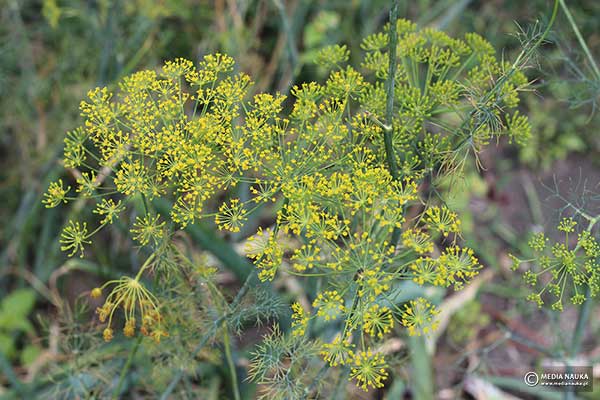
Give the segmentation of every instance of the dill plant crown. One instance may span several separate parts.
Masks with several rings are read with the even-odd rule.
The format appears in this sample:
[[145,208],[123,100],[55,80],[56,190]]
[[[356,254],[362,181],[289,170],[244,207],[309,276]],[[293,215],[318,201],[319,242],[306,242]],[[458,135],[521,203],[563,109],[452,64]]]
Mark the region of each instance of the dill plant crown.
[[[248,98],[252,78],[243,73],[234,73],[234,59],[222,54],[207,55],[197,66],[185,59],[170,60],[158,71],[141,71],[123,79],[114,93],[105,88],[93,89],[80,107],[85,123],[65,137],[64,163],[77,177],[73,190],[60,180],[50,185],[44,202],[50,208],[82,197],[91,203],[98,222],[90,229],[86,222],[69,221],[61,238],[62,250],[83,256],[95,233],[120,219],[123,212],[141,201],[145,211],[128,226],[133,239],[150,254],[135,278],[123,277],[91,291],[97,297],[110,288],[105,304],[97,310],[101,321],[106,321],[105,340],[112,340],[115,311],[121,310],[125,318],[124,335],[133,337],[137,329],[159,342],[170,330],[161,317],[161,301],[142,284],[143,272],[151,269],[172,271],[190,264],[173,243],[176,232],[201,219],[211,219],[220,231],[239,233],[252,213],[273,208],[272,225],[260,227],[246,240],[245,255],[253,261],[261,281],[275,280],[280,273],[320,280],[322,291],[308,304],[294,302],[290,337],[277,330],[256,350],[249,375],[263,385],[293,392],[306,380],[297,364],[286,365],[284,351],[278,357],[263,357],[277,347],[311,343],[311,355],[319,354],[328,366],[349,365],[351,378],[364,390],[382,387],[388,377],[386,357],[379,349],[381,340],[402,325],[410,335],[426,335],[436,328],[437,309],[423,297],[399,307],[389,293],[402,281],[460,289],[479,271],[480,265],[472,250],[461,245],[459,216],[444,205],[424,201],[423,182],[435,185],[437,178],[459,174],[467,159],[493,138],[504,137],[523,145],[531,132],[526,118],[515,111],[527,80],[517,67],[497,60],[492,45],[475,33],[458,40],[431,28],[419,29],[410,21],[402,20],[363,40],[363,63],[355,68],[346,64],[350,54],[344,45],[323,48],[317,60],[331,71],[325,83],[307,82],[294,86],[289,95],[260,93]],[[170,222],[153,210],[152,201],[158,198],[171,198]],[[310,328],[315,321],[333,326],[336,334],[314,340]],[[249,185],[251,197],[244,199],[230,196],[241,183]],[[390,42],[395,44],[396,60],[390,60]],[[391,100],[392,121],[385,115]],[[390,168],[390,156],[398,162]],[[390,76],[389,64],[396,66]]]

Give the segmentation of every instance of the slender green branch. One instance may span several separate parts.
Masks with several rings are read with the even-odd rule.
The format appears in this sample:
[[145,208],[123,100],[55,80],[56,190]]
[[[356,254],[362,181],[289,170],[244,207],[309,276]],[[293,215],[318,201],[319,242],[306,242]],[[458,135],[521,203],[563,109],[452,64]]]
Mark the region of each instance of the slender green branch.
[[238,379],[235,364],[233,360],[231,349],[230,336],[226,325],[223,329],[225,354],[228,366],[231,376],[232,389],[234,396],[235,400],[240,400],[241,398],[239,390]]
[[[580,350],[583,339],[585,328],[588,322],[590,313],[592,300],[591,297],[591,289],[589,285],[586,288],[585,296],[586,296],[584,303],[579,311],[576,326],[573,335],[568,355],[570,359],[567,363],[567,372],[570,373],[572,372],[571,360],[575,357]],[[567,387],[564,394],[564,400],[571,400],[575,399],[574,391],[574,387]]]
[[127,359],[122,369],[120,374],[118,383],[113,393],[112,398],[114,399],[118,399],[122,389],[124,383],[125,377],[130,368],[132,361],[136,354],[140,344],[143,336],[139,335],[134,345],[130,351]]
[[586,296],[585,300],[579,312],[579,313],[575,329],[573,334],[572,341],[570,349],[570,356],[573,357],[579,352],[583,338],[584,331],[588,321],[591,309],[592,300],[591,297],[591,289],[589,285],[586,288],[585,296]]
[[596,79],[600,79],[600,69],[597,64],[579,30],[575,21],[566,4],[564,0],[558,0],[559,3],[568,20],[570,25],[574,32],[578,41],[586,56],[596,76]]
[[147,199],[144,193],[141,193],[141,197],[142,199],[145,212],[147,215],[149,212],[149,207]]
[[[209,330],[200,340],[198,344],[192,353],[195,358],[200,351],[215,334],[220,326],[222,325],[231,314],[231,312],[229,312],[216,319],[213,323]],[[255,270],[252,273],[248,275],[246,280],[236,296],[229,306],[232,311],[241,301],[252,285],[254,285],[257,279],[257,274]],[[179,382],[183,377],[184,372],[181,368],[175,375],[161,396],[159,400],[167,400]]]

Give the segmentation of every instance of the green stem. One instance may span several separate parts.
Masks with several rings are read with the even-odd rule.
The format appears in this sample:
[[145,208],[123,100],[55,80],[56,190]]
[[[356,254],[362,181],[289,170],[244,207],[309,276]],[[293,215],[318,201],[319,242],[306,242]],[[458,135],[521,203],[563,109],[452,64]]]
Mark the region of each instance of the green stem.
[[149,266],[151,262],[154,258],[156,253],[152,253],[146,260],[138,272],[135,278],[135,280],[139,281],[144,270]]
[[[232,383],[232,389],[235,400],[240,400],[240,396],[236,369],[231,350],[231,343],[227,325],[223,325],[223,339],[225,354]],[[231,309],[225,298],[221,292],[212,281],[207,282],[210,291],[215,298],[216,305],[224,321],[226,319],[231,311]]]
[[147,214],[149,213],[149,207],[147,199],[144,193],[141,193],[141,195],[146,215]]
[[118,399],[122,389],[124,383],[125,377],[130,368],[133,359],[138,349],[140,344],[143,336],[139,335],[133,347],[130,352],[125,364],[122,369],[120,374],[118,383],[113,393],[112,399]]
[[396,54],[397,52],[397,26],[398,12],[399,4],[396,0],[390,12],[390,28],[388,36],[389,44],[388,54],[389,58],[388,76],[386,82],[386,124],[384,130],[384,142],[387,161],[390,172],[394,180],[398,179],[398,169],[393,148],[393,144],[392,140],[393,134],[394,95],[395,79],[397,64]]
[[[213,323],[209,330],[200,340],[200,341],[191,354],[195,357],[198,355],[200,351],[213,336],[221,325],[232,313],[227,313],[216,319]],[[228,307],[233,310],[241,301],[252,285],[256,285],[257,275],[256,271],[254,271],[248,275],[243,285],[234,299]],[[167,400],[179,382],[183,377],[184,372],[181,368],[175,375],[161,396],[159,400]]]
[[[572,372],[571,360],[576,356],[580,349],[583,339],[584,332],[589,318],[592,300],[591,299],[591,290],[589,285],[587,285],[585,294],[586,298],[579,312],[569,351],[569,360],[567,363],[567,372],[570,373]],[[567,387],[564,393],[564,400],[571,400],[575,399],[574,387]]]
[[313,379],[311,383],[305,390],[305,395],[302,399],[307,400],[312,393],[317,387],[324,377],[327,372],[329,368],[329,364],[325,363],[318,372],[314,379]]
[[573,357],[579,352],[583,338],[584,331],[588,321],[591,309],[591,303],[592,303],[590,286],[588,285],[585,292],[585,300],[579,312],[579,313],[575,329],[573,335],[570,351],[570,356]]
[[[393,124],[394,106],[394,98],[395,78],[397,67],[397,57],[396,59],[398,38],[397,33],[397,26],[399,2],[395,1],[390,13],[390,17],[389,42],[388,47],[389,63],[388,74],[385,86],[386,88],[386,123],[384,127],[384,142],[387,162],[390,173],[393,179],[397,180],[399,177],[398,167],[393,147],[393,136],[394,128]],[[398,228],[394,228],[391,240],[392,245],[395,246],[400,238],[401,230]]]
[[564,0],[558,0],[559,3],[568,20],[570,25],[573,30],[580,45],[589,61],[590,64],[596,76],[596,78],[600,80],[600,70],[589,49],[578,28],[577,25]]
[[224,341],[225,354],[230,372],[231,373],[232,389],[234,396],[235,400],[240,400],[241,398],[239,390],[237,374],[235,365],[232,356],[231,349],[230,338],[227,327],[226,325],[223,329]]

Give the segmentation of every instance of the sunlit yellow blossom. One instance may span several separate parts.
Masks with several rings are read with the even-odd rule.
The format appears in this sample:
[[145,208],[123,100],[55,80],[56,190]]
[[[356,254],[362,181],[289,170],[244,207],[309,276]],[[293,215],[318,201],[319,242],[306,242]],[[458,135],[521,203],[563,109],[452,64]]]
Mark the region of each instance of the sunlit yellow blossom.
[[331,343],[325,343],[322,345],[320,353],[328,364],[333,367],[340,365],[344,365],[352,359],[353,355],[352,349],[356,346],[350,342],[350,338],[343,339],[341,335],[336,335],[336,336]]
[[411,301],[405,305],[405,309],[401,317],[402,323],[408,330],[410,336],[415,336],[427,335],[436,330],[439,322],[435,319],[439,312],[435,307],[424,298],[419,298]]
[[453,285],[457,290],[479,273],[480,266],[478,260],[473,254],[473,250],[468,248],[461,248],[457,246],[452,246],[445,249],[437,261],[437,269],[438,275],[435,284],[446,285],[446,286]]
[[70,189],[69,185],[66,189],[63,185],[63,183],[60,179],[56,182],[52,182],[49,187],[46,193],[44,193],[44,200],[42,201],[46,206],[46,208],[50,208],[58,206],[61,203],[67,203],[67,196],[66,196]]
[[120,200],[116,203],[111,199],[102,199],[100,203],[98,203],[93,211],[93,213],[97,214],[103,217],[100,223],[103,224],[109,224],[113,223],[113,220],[118,217],[119,213],[121,213],[125,208],[122,204]]
[[295,336],[300,336],[304,335],[309,319],[304,309],[300,303],[296,302],[292,304],[293,315],[292,313],[292,334]]
[[84,245],[92,242],[88,239],[90,235],[88,234],[87,225],[85,222],[81,224],[78,222],[69,221],[68,225],[63,230],[60,237],[61,249],[63,251],[70,251],[69,258],[79,251],[81,257],[83,257],[84,251]]
[[384,381],[388,378],[387,365],[383,355],[379,353],[373,353],[372,350],[356,352],[353,358],[353,366],[352,366],[349,379],[356,379],[357,385],[367,392],[370,387],[375,389],[384,387]]
[[151,242],[157,245],[163,237],[165,222],[159,222],[159,215],[153,215],[147,214],[142,217],[136,217],[136,221],[133,226],[133,228],[129,231],[134,234],[134,239],[138,241],[142,245],[146,245]]
[[244,223],[247,219],[247,211],[238,199],[233,199],[228,203],[230,204],[224,203],[219,207],[219,212],[215,218],[215,222],[220,229],[232,232],[239,232]]
[[363,318],[363,328],[369,335],[381,338],[394,327],[394,319],[391,310],[387,307],[382,307],[377,304],[372,304],[365,312]]
[[422,255],[433,251],[433,243],[430,238],[428,234],[422,231],[415,229],[409,229],[402,233],[402,243],[404,246],[413,250],[417,253]]
[[313,301],[313,307],[317,308],[317,315],[325,318],[326,321],[333,320],[337,319],[345,310],[342,297],[340,295],[335,289],[331,291],[327,291],[318,294],[317,298]]
[[424,220],[427,225],[430,229],[436,230],[446,236],[450,233],[460,233],[460,221],[458,218],[457,214],[449,210],[445,207],[430,207],[426,210]]

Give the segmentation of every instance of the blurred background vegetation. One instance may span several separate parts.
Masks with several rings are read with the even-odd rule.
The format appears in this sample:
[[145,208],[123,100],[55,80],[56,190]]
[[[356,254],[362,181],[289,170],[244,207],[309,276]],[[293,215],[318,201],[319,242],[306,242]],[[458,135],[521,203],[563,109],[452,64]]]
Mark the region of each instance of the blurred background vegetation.
[[[311,80],[324,81],[326,73],[311,63],[318,50],[329,44],[346,43],[358,65],[361,39],[381,27],[387,20],[390,4],[387,0],[27,0],[0,0],[0,397],[42,392],[58,398],[93,398],[97,378],[110,387],[127,357],[127,348],[114,350],[113,364],[85,358],[84,349],[100,345],[97,333],[85,333],[91,315],[81,294],[105,277],[131,271],[133,253],[116,240],[94,240],[91,259],[68,261],[60,251],[58,237],[67,220],[80,212],[82,204],[45,210],[40,200],[50,181],[56,180],[64,170],[60,164],[64,133],[80,124],[78,106],[88,90],[99,85],[111,86],[118,79],[137,70],[158,67],[166,60],[181,56],[195,61],[214,51],[226,52],[237,60],[237,66],[257,82],[253,90],[288,92],[293,84]],[[495,389],[539,398],[522,387],[516,366],[541,359],[545,354],[534,347],[561,348],[561,326],[572,324],[574,315],[541,312],[522,302],[521,279],[508,271],[507,253],[521,247],[528,232],[556,223],[561,203],[546,198],[559,194],[573,197],[597,213],[600,201],[593,191],[599,181],[600,118],[597,110],[600,88],[564,14],[560,13],[548,43],[542,47],[528,75],[535,89],[522,101],[523,114],[530,115],[534,140],[521,151],[503,142],[482,154],[483,170],[468,170],[449,202],[466,220],[465,238],[491,272],[483,275],[474,291],[460,298],[434,353],[422,350],[426,365],[412,365],[396,375],[394,386],[381,393],[347,393],[347,398],[397,398],[411,394],[418,399],[418,384],[435,387],[435,398],[489,398]],[[519,35],[550,14],[551,1],[491,0],[401,0],[401,16],[415,20],[420,26],[435,26],[457,36],[473,31],[487,38],[508,61],[519,51]],[[570,10],[593,55],[600,60],[600,3],[596,0],[569,1]],[[206,367],[200,380],[186,381],[207,398],[228,398],[223,369]],[[590,364],[600,359],[599,325],[597,318],[586,333],[583,353]],[[150,381],[142,359],[128,382],[147,387],[164,383]],[[259,338],[246,338],[238,343],[240,358]],[[243,392],[251,399],[255,389],[248,383]],[[237,278],[223,270],[223,282]],[[89,357],[101,357],[101,350]]]

